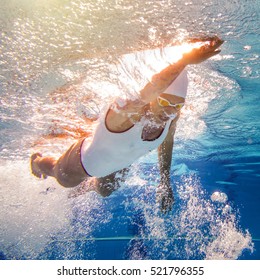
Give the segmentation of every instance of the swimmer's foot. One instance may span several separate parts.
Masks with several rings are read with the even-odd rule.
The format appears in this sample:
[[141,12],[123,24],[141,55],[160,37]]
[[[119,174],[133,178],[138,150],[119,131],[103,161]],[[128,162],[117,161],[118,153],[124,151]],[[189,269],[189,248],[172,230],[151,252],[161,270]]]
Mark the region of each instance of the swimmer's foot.
[[34,153],[31,157],[31,171],[33,175],[39,178],[47,179],[47,175],[42,172],[38,165],[38,162],[41,157],[42,159],[42,155],[39,153]]

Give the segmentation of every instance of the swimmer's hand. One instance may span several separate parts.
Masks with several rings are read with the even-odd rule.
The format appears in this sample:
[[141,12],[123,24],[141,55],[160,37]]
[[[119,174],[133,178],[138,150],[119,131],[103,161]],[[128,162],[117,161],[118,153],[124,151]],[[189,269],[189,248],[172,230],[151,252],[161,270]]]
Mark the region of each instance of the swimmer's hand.
[[189,52],[183,54],[183,58],[182,61],[183,61],[185,65],[192,64],[197,64],[202,62],[220,53],[221,50],[217,49],[225,42],[216,36],[213,37],[209,37],[201,39],[194,39],[189,41],[193,43],[198,42],[202,42],[200,43],[206,42],[201,47],[195,48]]
[[157,204],[159,204],[160,208],[160,210],[164,215],[172,210],[172,206],[174,202],[174,198],[172,189],[170,185],[168,184],[160,184],[157,188],[156,195],[156,200]]

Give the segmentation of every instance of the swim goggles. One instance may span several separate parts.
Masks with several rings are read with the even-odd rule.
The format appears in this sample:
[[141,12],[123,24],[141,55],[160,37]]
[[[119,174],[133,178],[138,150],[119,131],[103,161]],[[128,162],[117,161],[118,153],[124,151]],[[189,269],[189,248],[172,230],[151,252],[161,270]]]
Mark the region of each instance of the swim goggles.
[[159,106],[164,107],[173,107],[177,109],[181,109],[184,105],[184,103],[179,103],[173,104],[168,100],[160,96],[157,97],[157,101],[159,105]]

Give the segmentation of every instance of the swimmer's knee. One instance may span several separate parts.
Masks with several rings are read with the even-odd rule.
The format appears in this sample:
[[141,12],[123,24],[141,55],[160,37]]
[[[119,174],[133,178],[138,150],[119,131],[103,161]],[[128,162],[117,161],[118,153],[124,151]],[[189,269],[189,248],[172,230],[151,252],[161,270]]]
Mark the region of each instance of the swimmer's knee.
[[106,188],[107,187],[103,187],[98,189],[98,193],[103,197],[107,197],[111,195],[111,194],[116,190],[108,187]]
[[118,184],[116,183],[110,183],[108,184],[100,184],[97,189],[98,193],[103,197],[107,197],[111,195],[114,191],[118,189]]

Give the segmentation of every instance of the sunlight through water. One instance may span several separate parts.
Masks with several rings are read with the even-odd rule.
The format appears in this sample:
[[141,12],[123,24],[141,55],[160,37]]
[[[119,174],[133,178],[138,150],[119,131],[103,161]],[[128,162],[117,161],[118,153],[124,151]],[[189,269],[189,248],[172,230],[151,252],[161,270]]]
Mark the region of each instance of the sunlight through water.
[[[6,259],[221,259],[253,258],[260,232],[257,220],[259,191],[255,186],[259,185],[259,86],[259,1],[226,1],[136,0],[36,0],[10,0],[1,2],[0,25],[0,200],[2,207],[0,218],[0,257]],[[187,99],[179,120],[175,138],[171,179],[175,196],[175,202],[172,212],[164,216],[160,213],[155,201],[155,195],[160,176],[157,164],[157,152],[153,151],[135,163],[125,181],[121,183],[121,188],[110,197],[102,198],[93,192],[72,198],[71,190],[61,188],[55,179],[39,180],[30,174],[30,155],[37,150],[45,155],[58,157],[73,143],[81,137],[91,137],[102,109],[116,96],[127,98],[136,98],[140,90],[150,80],[151,76],[179,58],[190,46],[189,39],[217,35],[225,41],[220,54],[203,64],[187,66],[189,82]]]

